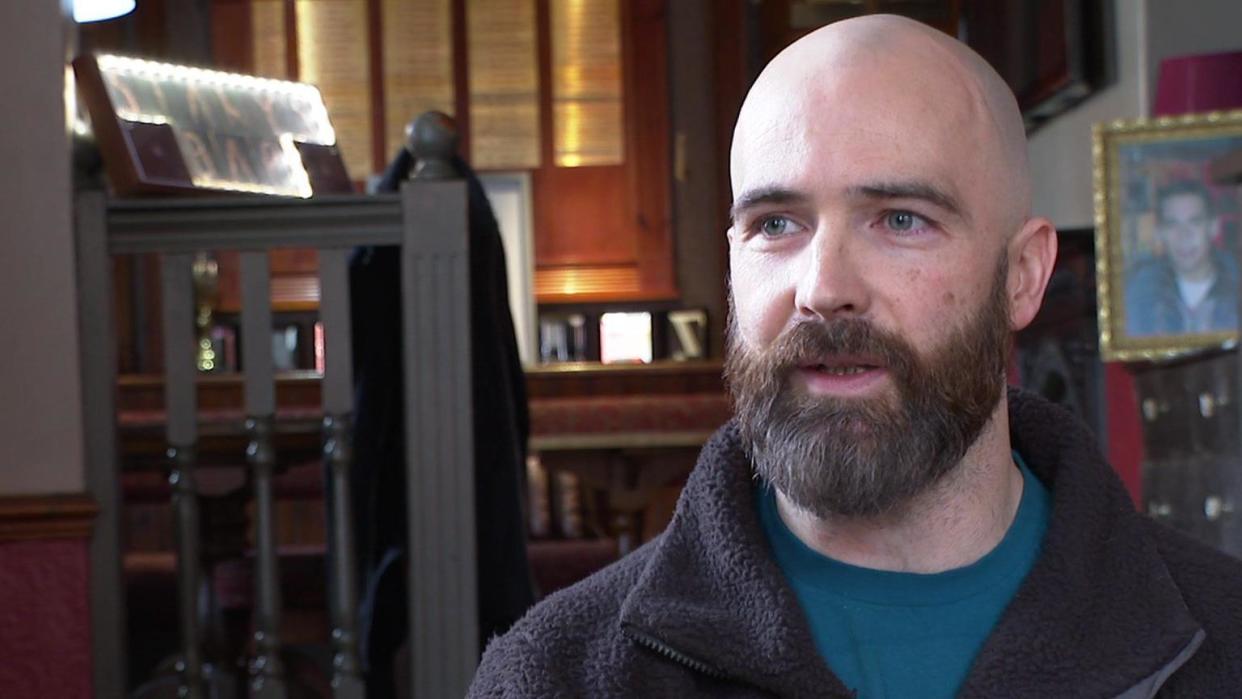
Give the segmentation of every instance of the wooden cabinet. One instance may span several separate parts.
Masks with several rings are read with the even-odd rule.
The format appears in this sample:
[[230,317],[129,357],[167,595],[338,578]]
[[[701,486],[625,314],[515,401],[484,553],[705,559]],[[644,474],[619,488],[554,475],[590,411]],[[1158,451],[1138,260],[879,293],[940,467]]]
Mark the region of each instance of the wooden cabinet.
[[[620,164],[569,168],[555,163],[552,138],[545,139],[543,164],[533,175],[536,256],[535,293],[539,303],[610,301],[663,300],[677,298],[669,204],[670,186],[666,0],[637,0],[621,3],[624,156]],[[544,133],[552,132],[552,97],[545,89]]]

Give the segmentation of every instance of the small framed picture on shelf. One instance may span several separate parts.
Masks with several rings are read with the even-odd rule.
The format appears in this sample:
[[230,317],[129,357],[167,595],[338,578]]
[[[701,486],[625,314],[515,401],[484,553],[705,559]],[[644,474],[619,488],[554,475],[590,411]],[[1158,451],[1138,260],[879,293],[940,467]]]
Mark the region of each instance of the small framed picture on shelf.
[[273,369],[278,372],[288,372],[297,370],[303,367],[300,358],[304,351],[301,330],[297,324],[289,323],[273,328],[271,338]]
[[211,328],[210,335],[211,350],[214,356],[214,372],[236,372],[239,367],[237,351],[237,331],[234,326],[224,323],[217,323]]
[[539,357],[541,363],[577,362],[587,360],[586,316],[580,313],[561,314],[550,313],[541,315],[539,321]]
[[1101,356],[1107,361],[1161,360],[1236,344],[1239,326],[1238,203],[1234,188],[1215,186],[1208,173],[1213,162],[1242,148],[1242,111],[1098,123],[1094,132],[1094,163],[1098,312]]
[[667,337],[668,348],[667,357],[675,361],[700,360],[707,356],[707,312],[703,309],[681,309],[667,312],[667,319],[669,330]]

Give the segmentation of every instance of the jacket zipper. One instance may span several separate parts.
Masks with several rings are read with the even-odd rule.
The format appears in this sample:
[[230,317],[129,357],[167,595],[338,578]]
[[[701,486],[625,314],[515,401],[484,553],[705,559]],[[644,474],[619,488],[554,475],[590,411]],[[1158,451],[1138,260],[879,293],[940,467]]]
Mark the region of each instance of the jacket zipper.
[[722,680],[728,679],[728,675],[704,662],[691,657],[646,634],[628,626],[623,626],[622,631],[628,638],[642,646],[668,659],[683,665],[710,678]]

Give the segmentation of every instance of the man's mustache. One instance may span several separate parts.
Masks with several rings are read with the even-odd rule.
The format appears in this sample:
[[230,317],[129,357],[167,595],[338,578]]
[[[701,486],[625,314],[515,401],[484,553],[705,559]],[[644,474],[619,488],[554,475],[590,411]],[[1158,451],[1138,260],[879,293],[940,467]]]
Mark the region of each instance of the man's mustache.
[[879,328],[872,323],[860,318],[840,318],[827,321],[802,321],[792,326],[778,337],[765,354],[769,369],[786,374],[802,367],[838,363],[844,360],[882,367],[901,376],[907,375],[917,361],[917,356],[911,346],[897,335]]

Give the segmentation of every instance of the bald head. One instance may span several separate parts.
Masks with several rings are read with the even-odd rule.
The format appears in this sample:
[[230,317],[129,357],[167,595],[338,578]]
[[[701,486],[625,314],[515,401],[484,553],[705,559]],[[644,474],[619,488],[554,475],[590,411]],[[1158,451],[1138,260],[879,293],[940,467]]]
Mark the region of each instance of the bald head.
[[[1056,256],[1056,233],[1048,220],[1029,216],[1029,187],[1023,126],[1012,94],[981,58],[950,38],[915,22],[890,16],[870,16],[829,25],[790,46],[769,64],[748,94],[737,123],[731,157],[733,208],[729,237],[731,304],[729,379],[756,471],[833,539],[832,527],[847,516],[876,526],[920,497],[928,503],[927,515],[966,500],[954,492],[973,489],[987,500],[1013,492],[1009,485],[976,477],[994,466],[1012,478],[1004,383],[1010,332],[1027,326],[1038,311]],[[880,503],[875,509],[854,509],[861,502]]]
[[955,39],[916,21],[889,15],[871,15],[833,23],[790,45],[766,67],[749,92],[736,125],[731,156],[731,178],[735,199],[751,189],[773,186],[778,179],[791,177],[788,168],[803,168],[804,176],[815,178],[848,172],[863,185],[868,176],[880,183],[903,182],[911,176],[949,198],[974,224],[1011,235],[1029,215],[1031,189],[1024,126],[1012,91],[983,58]]

